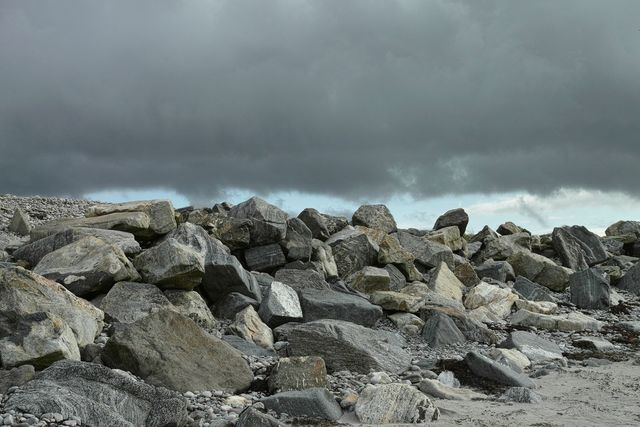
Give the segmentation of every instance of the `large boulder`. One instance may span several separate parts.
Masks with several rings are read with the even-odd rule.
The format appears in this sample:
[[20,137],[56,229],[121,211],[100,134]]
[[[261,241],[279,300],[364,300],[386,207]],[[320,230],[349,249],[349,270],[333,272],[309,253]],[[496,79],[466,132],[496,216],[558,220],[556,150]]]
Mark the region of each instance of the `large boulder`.
[[352,220],[353,225],[359,225],[384,231],[386,233],[391,233],[397,231],[397,225],[389,209],[385,205],[380,204],[376,205],[363,205],[358,208],[353,215]]
[[606,236],[616,236],[624,237],[624,243],[632,243],[640,239],[640,221],[618,221],[608,227],[605,231]]
[[292,288],[280,282],[275,281],[270,284],[268,294],[261,304],[258,313],[265,323],[271,327],[275,327],[288,322],[294,322],[302,319],[303,315],[298,295]]
[[[460,337],[449,325],[451,324],[439,314],[445,314],[462,334],[466,340],[489,344],[494,344],[498,342],[498,335],[483,324],[470,316],[463,310],[452,307],[425,306],[420,312],[420,316],[428,325],[432,316],[437,316],[439,332],[443,343],[449,339],[444,334],[452,333],[454,337]],[[424,336],[428,338],[427,331],[427,325],[425,325],[424,332]]]
[[301,219],[297,218],[292,218],[287,221],[287,230],[285,239],[281,243],[288,259],[308,261],[310,259],[312,252],[312,242],[313,236],[311,231]]
[[531,247],[531,235],[523,232],[495,238],[489,234],[483,241],[482,248],[474,254],[472,258],[476,263],[480,263],[490,259],[496,260],[496,261],[509,259],[513,255],[522,251],[530,251]]
[[463,250],[466,246],[466,242],[462,236],[460,235],[459,228],[455,226],[451,226],[428,232],[424,237],[425,239],[442,244],[448,247],[453,251],[458,251]]
[[511,316],[510,323],[513,325],[534,327],[546,330],[568,332],[591,331],[599,331],[603,326],[603,322],[597,320],[579,312],[571,312],[567,314],[557,315],[549,315],[531,312],[524,309],[520,309]]
[[533,333],[522,331],[512,331],[508,337],[500,346],[509,349],[516,349],[526,356],[531,362],[543,362],[551,360],[559,360],[563,358],[562,351],[558,345]]
[[326,289],[307,288],[298,290],[299,299],[303,315],[303,320],[306,322],[323,319],[329,319],[342,320],[362,325],[368,327],[373,327],[382,316],[383,312],[379,306],[372,304],[364,298],[359,296]]
[[445,262],[441,262],[439,266],[432,273],[429,283],[429,287],[436,293],[456,301],[462,302],[462,298],[465,287],[464,285],[449,268]]
[[[219,240],[232,251],[236,250],[247,249],[250,245],[250,236],[252,225],[252,220],[236,218],[221,214],[210,215],[211,222],[209,222],[211,235]],[[188,222],[193,222],[190,214]],[[202,225],[195,222],[194,223],[198,225]]]
[[302,357],[280,358],[272,370],[268,381],[268,385],[270,392],[282,392],[294,390],[302,390],[317,387],[328,387],[326,366],[322,358],[314,356]]
[[511,309],[515,302],[519,297],[508,288],[503,288],[483,282],[476,286],[465,296],[464,305],[470,312],[470,316],[486,323],[490,323],[504,319],[511,313]]
[[513,287],[521,296],[527,300],[533,301],[554,302],[558,302],[557,298],[553,296],[548,288],[540,285],[522,276],[517,276]]
[[360,270],[366,266],[374,264],[377,259],[379,247],[368,235],[360,231],[350,228],[346,228],[331,236],[326,242],[331,247],[333,256],[336,264],[339,276],[344,278],[355,272]]
[[438,230],[446,227],[455,226],[459,229],[460,236],[464,236],[469,220],[468,214],[461,208],[457,208],[446,212],[437,219],[434,225],[433,229]]
[[606,260],[608,256],[605,249],[598,236],[591,232],[583,226],[566,226],[553,229],[552,238],[553,247],[562,260],[563,265],[576,271],[581,271]]
[[[34,314],[47,313],[57,316],[72,330],[78,345],[81,347],[94,342],[95,337],[102,331],[104,313],[85,300],[77,297],[61,285],[20,267],[10,266],[0,268],[0,318],[9,319],[16,321]],[[10,333],[15,329],[9,329]]]
[[346,281],[352,289],[368,294],[377,291],[389,291],[390,279],[389,273],[384,269],[376,267],[367,266],[346,278]]
[[453,253],[448,246],[436,242],[430,241],[422,237],[415,236],[405,231],[399,231],[396,236],[401,246],[414,256],[416,262],[427,268],[432,268],[438,266],[441,262],[445,262],[450,268],[454,268]]
[[191,319],[206,330],[212,330],[216,323],[214,316],[203,298],[198,292],[174,289],[164,290],[164,295],[171,303],[176,311]]
[[503,385],[520,387],[535,388],[536,384],[530,379],[524,375],[517,372],[507,366],[493,360],[475,351],[471,351],[466,356],[464,360],[471,371],[478,376]]
[[402,292],[392,291],[375,291],[370,294],[370,301],[374,304],[378,305],[388,311],[398,311],[410,313],[416,313],[422,306],[422,297]]
[[388,332],[374,330],[345,321],[324,319],[297,325],[284,325],[274,331],[276,335],[288,339],[290,355],[295,356],[319,356],[323,358],[329,371],[349,370],[361,373],[368,373],[372,370],[377,371],[384,370],[396,373],[404,371],[409,365],[411,361],[410,355],[402,348],[403,342],[402,338],[397,335]]
[[506,261],[496,261],[489,259],[475,268],[476,275],[480,278],[490,278],[505,283],[508,281],[513,281],[515,277],[514,271],[511,265]]
[[273,347],[273,335],[272,331],[260,318],[258,314],[253,307],[250,305],[235,315],[235,320],[229,327],[230,331],[234,334],[239,336],[248,341],[267,349]]
[[100,308],[104,311],[105,317],[111,322],[132,323],[162,309],[172,309],[173,305],[166,297],[160,289],[156,285],[133,282],[120,282],[115,284],[103,299],[100,304]]
[[139,212],[146,214],[149,218],[149,224],[147,231],[143,233],[133,233],[140,237],[152,237],[166,234],[176,228],[175,214],[173,206],[169,200],[149,200],[145,201],[137,201],[115,204],[101,204],[95,205],[89,208],[86,213],[86,217],[97,217],[109,214]]
[[578,308],[587,309],[607,309],[611,304],[611,291],[608,277],[607,277],[597,270],[592,268],[574,273],[570,277],[570,286],[571,300]]
[[217,338],[204,331],[192,320],[171,310],[162,310],[143,318],[116,331],[107,343],[101,355],[103,362],[109,367],[127,370],[144,379],[148,383],[183,392],[194,390],[223,390],[234,393],[248,388],[254,378],[251,371],[239,352]]
[[569,277],[572,272],[570,269],[557,265],[551,260],[543,256],[527,251],[519,251],[510,256],[508,261],[512,266],[516,275],[520,275],[528,279],[555,291],[562,291],[569,285]]
[[342,410],[332,395],[327,389],[317,387],[304,390],[295,390],[279,393],[264,398],[260,401],[266,409],[271,410],[279,414],[284,413],[295,417],[316,418],[334,421],[338,420],[342,415]]
[[640,296],[640,262],[632,266],[617,283],[617,287],[621,289],[635,294]]
[[324,241],[329,238],[330,234],[325,218],[315,209],[311,208],[307,208],[302,211],[298,216],[299,219],[305,223],[305,224],[311,232],[314,239]]
[[466,339],[451,317],[450,317],[444,313],[433,311],[426,319],[425,324],[422,330],[422,336],[430,347],[435,348],[466,342]]
[[70,228],[75,227],[82,227],[122,231],[134,234],[139,239],[144,240],[157,236],[150,229],[150,217],[146,213],[140,212],[119,212],[96,217],[80,218],[62,218],[50,221],[33,228],[30,233],[31,242],[53,235]]
[[158,388],[135,379],[126,373],[108,368],[98,364],[74,361],[60,361],[41,372],[37,377],[22,387],[19,392],[11,394],[4,407],[7,410],[33,414],[37,417],[53,413],[61,414],[63,419],[80,418],[83,424],[98,427],[116,427],[184,425],[187,421],[187,400],[178,394],[163,388]]
[[205,274],[205,259],[202,253],[187,245],[173,238],[168,238],[157,245],[146,250],[135,258],[134,264],[145,282],[152,283],[164,288],[174,288],[191,290],[200,284]]
[[356,416],[362,423],[371,424],[382,424],[405,423],[409,424],[428,423],[438,418],[439,411],[427,396],[414,387],[406,384],[390,383],[391,384],[370,385],[364,388],[360,395],[355,407]]
[[115,283],[119,281],[135,281],[140,279],[140,275],[119,247],[106,243],[102,240],[94,237],[88,236],[45,255],[36,266],[33,271],[38,274],[62,284],[73,293],[81,297],[92,296],[106,291]]
[[260,246],[254,246],[244,251],[244,256],[248,269],[252,271],[266,272],[270,272],[286,264],[286,259],[281,246],[276,243]]
[[286,284],[295,290],[310,289],[327,290],[331,289],[330,285],[326,282],[324,278],[319,272],[312,270],[301,270],[284,268],[277,271],[274,277],[276,281]]
[[125,255],[137,255],[141,250],[140,244],[136,241],[134,235],[130,233],[112,230],[107,230],[91,228],[74,227],[59,232],[55,234],[25,245],[19,248],[13,253],[13,257],[18,260],[26,260],[30,265],[35,266],[46,255],[54,251],[86,237],[91,236],[102,240],[107,243],[114,245],[120,248]]
[[278,242],[285,238],[286,234],[288,216],[284,211],[258,197],[252,197],[246,201],[234,206],[229,212],[229,216],[242,219],[248,219],[252,221],[252,226],[250,234],[251,246],[259,246]]

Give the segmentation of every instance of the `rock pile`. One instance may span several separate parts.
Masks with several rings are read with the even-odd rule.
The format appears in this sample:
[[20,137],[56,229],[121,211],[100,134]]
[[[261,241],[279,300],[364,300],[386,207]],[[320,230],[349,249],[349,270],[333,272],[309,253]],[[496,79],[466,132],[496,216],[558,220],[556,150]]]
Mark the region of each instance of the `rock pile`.
[[385,205],[362,205],[351,218],[335,217],[307,208],[294,218],[257,196],[235,206],[224,203],[205,209],[174,209],[170,202],[161,200],[107,204],[61,199],[0,196],[0,425],[130,426],[256,426],[368,424],[425,424],[447,416],[437,408],[441,400],[492,400],[496,402],[541,402],[535,379],[568,366],[629,358],[637,349],[640,333],[640,222],[621,221],[609,227],[603,238],[580,226],[560,226],[547,235],[535,235],[512,223],[504,223],[495,232],[487,226],[475,235],[466,234],[469,217],[462,208],[449,211],[438,218],[432,230],[401,230]]

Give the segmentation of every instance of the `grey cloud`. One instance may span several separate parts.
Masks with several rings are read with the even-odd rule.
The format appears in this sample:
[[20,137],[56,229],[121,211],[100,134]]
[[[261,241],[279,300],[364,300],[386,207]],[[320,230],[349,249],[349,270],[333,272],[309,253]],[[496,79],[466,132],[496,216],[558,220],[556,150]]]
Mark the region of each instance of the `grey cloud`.
[[233,187],[264,193],[281,190],[295,190],[359,199],[408,192],[419,198],[451,193],[526,191],[545,194],[563,186],[639,193],[633,176],[640,158],[640,79],[639,1],[373,1],[151,0],[141,1],[56,1],[4,0],[0,4],[0,192],[76,195],[103,189],[169,187],[197,201],[216,196]]

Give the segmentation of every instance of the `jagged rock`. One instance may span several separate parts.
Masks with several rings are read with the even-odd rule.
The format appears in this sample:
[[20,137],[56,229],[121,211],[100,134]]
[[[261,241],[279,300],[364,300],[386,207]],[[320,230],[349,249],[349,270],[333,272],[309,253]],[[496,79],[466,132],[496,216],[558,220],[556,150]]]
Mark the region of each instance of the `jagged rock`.
[[31,228],[28,217],[21,208],[15,208],[13,216],[8,226],[8,231],[12,232],[21,236],[26,236],[30,234]]
[[596,331],[602,329],[603,323],[593,318],[578,312],[574,312],[564,315],[549,315],[534,313],[521,309],[511,316],[510,323],[514,325],[527,326],[535,327],[540,329],[555,330],[566,332],[572,332],[589,330]]
[[[497,343],[498,339],[497,335],[480,322],[470,317],[465,311],[450,307],[443,307],[427,306],[420,310],[420,317],[428,324],[431,317],[437,313],[446,315],[451,320],[466,339],[466,340],[479,342],[489,344]],[[422,332],[424,337],[427,332],[427,324]],[[453,329],[452,328],[443,328],[446,334],[448,329]]]
[[361,373],[383,370],[396,373],[404,371],[409,365],[412,357],[400,346],[405,342],[397,335],[383,331],[374,330],[348,322],[336,320],[325,319],[297,325],[284,325],[273,331],[278,336],[286,337],[289,343],[290,356],[319,356],[323,358],[329,371],[349,370]]
[[286,427],[279,420],[272,416],[262,412],[252,407],[247,407],[241,412],[235,425],[237,427]]
[[131,282],[119,282],[114,285],[109,292],[102,300],[99,307],[104,311],[106,317],[110,322],[131,323],[162,309],[172,309],[173,305],[156,285]]
[[277,271],[274,277],[276,281],[286,284],[295,290],[310,289],[328,290],[332,288],[329,285],[321,274],[312,270],[302,270],[288,269],[284,268]]
[[303,315],[298,296],[296,292],[291,287],[279,282],[275,281],[271,283],[267,297],[261,303],[258,313],[265,323],[271,327],[275,327],[288,322],[294,322],[302,319]]
[[62,286],[54,282],[20,267],[12,266],[8,267],[0,267],[0,319],[8,316],[14,321],[24,318],[36,313],[43,312],[55,315],[61,319],[71,328],[80,347],[93,343],[95,338],[102,331],[104,314],[87,301],[77,297]]
[[10,256],[6,251],[2,250],[0,250],[0,262],[5,262],[9,261],[10,257]]
[[500,363],[509,367],[515,371],[521,373],[532,364],[528,357],[518,350],[517,349],[499,348],[494,348],[489,350],[488,356],[492,359]]
[[333,252],[330,246],[319,240],[313,238],[312,243],[312,254],[311,258],[313,262],[319,263],[326,279],[338,277],[338,270],[337,265],[333,256]]
[[516,308],[519,310],[522,309],[527,310],[531,312],[545,314],[554,314],[558,311],[558,306],[556,303],[545,301],[531,301],[520,299],[515,301]]
[[370,294],[370,301],[374,304],[381,306],[384,309],[390,311],[400,311],[410,313],[415,313],[422,307],[422,297],[411,295],[405,293],[393,291],[375,291]]
[[528,358],[531,362],[542,362],[550,360],[560,360],[563,358],[562,351],[558,345],[535,334],[523,331],[512,331],[504,342],[500,344],[501,347],[518,350]]
[[540,395],[534,391],[528,388],[524,387],[511,387],[504,392],[499,398],[498,400],[503,402],[529,403],[534,404],[542,402],[542,399]]
[[401,289],[407,285],[407,281],[404,275],[397,267],[392,264],[387,264],[384,268],[388,273],[390,278],[389,287],[390,290],[397,291]]
[[552,235],[554,249],[559,255],[563,262],[563,265],[576,271],[584,270],[591,266],[605,261],[608,257],[605,249],[598,236],[591,232],[583,226],[576,226],[568,227],[564,227],[554,228]]
[[245,250],[244,255],[249,270],[253,271],[270,272],[286,264],[286,258],[280,245],[276,243],[262,246],[255,246]]
[[331,247],[334,259],[337,266],[338,273],[340,277],[346,277],[377,261],[377,255],[380,247],[372,241],[365,233],[350,228],[346,228],[331,236],[326,242]]
[[412,424],[423,423],[428,423],[438,418],[439,413],[437,408],[426,395],[410,385],[397,383],[389,384],[369,385],[362,391],[355,407],[356,416],[362,423],[375,424],[408,423]]
[[605,231],[606,236],[628,236],[624,241],[624,243],[632,243],[640,238],[640,221],[618,221],[608,227]]
[[25,364],[33,365],[38,369],[42,369],[59,360],[66,359],[80,360],[80,353],[74,333],[63,319],[51,313],[39,312],[23,316],[14,320],[2,313],[0,317],[0,358],[3,367],[10,368]]
[[432,311],[426,320],[422,332],[422,336],[430,347],[437,348],[454,344],[466,342],[466,339],[455,323],[450,317],[443,313]]
[[530,251],[531,247],[531,236],[527,233],[519,233],[515,234],[504,236],[498,238],[486,237],[480,250],[474,254],[473,259],[476,264],[491,259],[498,261],[501,260],[506,260],[515,254],[524,251]]
[[106,243],[114,245],[118,247],[123,251],[125,255],[137,255],[141,250],[140,245],[135,239],[133,234],[119,231],[76,227],[61,231],[55,234],[20,247],[13,254],[15,259],[28,261],[30,265],[34,266],[46,255],[54,251],[77,241],[85,237],[91,236],[102,240]]
[[450,270],[445,262],[441,262],[434,271],[429,282],[429,287],[435,292],[441,295],[456,301],[462,302],[462,298],[465,287],[457,278],[451,270]]
[[302,211],[297,217],[304,222],[311,232],[314,239],[317,239],[323,241],[327,240],[331,234],[327,226],[325,218],[315,209],[311,208],[307,208]]
[[382,318],[382,310],[379,306],[372,304],[364,298],[358,296],[330,290],[311,288],[305,288],[298,291],[299,299],[304,318],[304,322],[308,322],[321,319],[329,319],[342,320],[370,327],[374,326],[378,319]]
[[490,278],[504,283],[515,280],[515,275],[512,266],[506,261],[494,261],[490,259],[475,268],[478,278]]
[[500,235],[488,226],[484,226],[481,231],[477,233],[469,239],[469,243],[482,243],[500,238]]
[[6,370],[0,370],[0,394],[7,394],[10,387],[21,386],[31,380],[35,375],[35,368],[31,365],[22,365],[18,367]]
[[143,318],[116,331],[108,341],[101,356],[104,363],[109,367],[127,370],[144,379],[147,383],[183,392],[191,390],[223,390],[234,393],[248,388],[254,376],[239,352],[227,344],[204,331],[192,320],[176,312],[169,310],[162,310]]
[[388,316],[389,320],[393,322],[398,329],[409,335],[419,335],[423,329],[425,322],[419,317],[413,314],[409,313],[395,313]]
[[516,300],[518,300],[518,296],[509,289],[496,286],[481,282],[470,291],[465,297],[464,304],[467,309],[475,311],[481,309],[496,317],[498,319],[504,319],[511,313],[511,309]]
[[488,396],[484,394],[475,392],[469,389],[453,387],[442,383],[440,381],[432,379],[423,379],[417,386],[419,390],[428,395],[440,399],[465,401],[474,400],[483,400],[488,398]]
[[50,221],[33,228],[30,233],[31,242],[53,235],[70,228],[79,227],[95,228],[120,231],[132,233],[138,238],[143,240],[150,238],[150,218],[146,213],[140,212],[121,212],[96,217],[82,218],[63,218]]
[[164,294],[169,301],[173,304],[175,310],[185,316],[190,318],[200,326],[206,330],[212,330],[215,326],[216,322],[214,317],[201,295],[194,291],[190,291],[172,289],[164,291]]
[[236,292],[232,292],[216,303],[214,311],[216,318],[229,319],[234,319],[236,314],[243,310],[245,308],[250,305],[255,308],[259,308],[259,303],[254,299],[242,294]]
[[280,358],[270,374],[268,382],[269,392],[274,393],[295,390],[302,390],[310,388],[321,387],[328,387],[327,376],[327,372],[323,358],[312,356],[306,357],[302,357]]
[[524,298],[531,301],[537,301],[558,302],[557,298],[550,293],[549,289],[531,281],[523,276],[518,276],[514,283],[514,289]]
[[525,230],[512,222],[508,221],[500,225],[497,229],[497,233],[498,233],[503,236],[511,235],[524,232]]
[[115,282],[129,280],[139,280],[140,276],[132,264],[120,248],[109,244],[97,238],[88,236],[45,255],[34,269],[34,272],[62,284],[73,293],[79,296],[89,296],[108,290]]
[[530,379],[524,375],[517,372],[508,367],[490,359],[487,357],[475,351],[471,351],[466,356],[464,360],[471,371],[478,376],[503,385],[521,387],[532,388],[536,387],[535,383]]
[[572,272],[570,269],[557,265],[551,260],[541,255],[526,251],[520,251],[509,257],[509,262],[512,266],[516,275],[520,275],[555,291],[563,291],[568,285],[569,281],[569,277]]
[[277,413],[285,413],[291,416],[298,417],[316,418],[325,419],[333,421],[338,420],[342,415],[342,410],[330,392],[324,388],[310,388],[305,390],[296,390],[279,393],[262,399],[261,401],[267,410],[272,410]]
[[312,252],[312,234],[310,230],[302,220],[298,218],[292,218],[287,221],[287,230],[285,239],[281,243],[288,259],[301,260],[309,260]]
[[453,254],[450,248],[439,243],[430,241],[420,237],[417,237],[405,231],[399,231],[396,236],[402,247],[414,256],[416,262],[428,268],[432,268],[438,266],[441,262],[445,262],[449,267],[454,268]]
[[264,323],[263,323],[258,314],[253,307],[250,305],[235,315],[235,320],[229,327],[232,332],[248,341],[256,344],[264,348],[272,348],[274,343],[272,330]]
[[229,211],[229,215],[236,218],[249,219],[253,222],[250,234],[251,246],[258,246],[276,243],[285,238],[286,234],[288,217],[286,213],[278,208],[257,197],[253,197],[235,206]]
[[359,207],[353,215],[352,220],[353,225],[361,225],[367,227],[384,231],[386,233],[391,233],[397,231],[397,226],[393,217],[388,208],[385,205],[380,204],[376,205],[363,205]]
[[168,238],[158,245],[144,251],[134,259],[134,264],[145,282],[156,284],[162,288],[174,288],[191,290],[201,283],[205,273],[205,259],[202,253],[191,247],[173,238]]
[[395,234],[390,235],[385,235],[379,245],[378,259],[378,263],[382,265],[392,265],[398,269],[402,274],[404,280],[420,280],[422,276],[420,272],[415,268],[414,261],[415,257],[407,250],[402,247]]
[[570,283],[571,300],[578,308],[589,309],[607,309],[611,304],[610,287],[608,278],[598,271],[594,269],[588,269],[572,274],[569,279]]
[[[221,214],[217,214],[210,217],[211,221],[210,225],[211,229],[211,235],[219,240],[232,251],[237,250],[245,249],[250,246],[251,238],[252,220],[236,218]],[[189,222],[193,222],[198,225],[203,225],[192,221],[190,216]]]
[[434,225],[433,229],[436,230],[451,226],[456,226],[459,230],[460,236],[464,236],[469,220],[467,213],[461,208],[456,208],[458,209],[453,209],[446,212],[437,219]]
[[441,228],[441,229],[429,232],[424,237],[424,239],[435,242],[439,243],[448,247],[453,251],[458,251],[463,250],[466,246],[466,241],[461,237],[458,226],[451,226],[449,227]]
[[387,271],[384,269],[368,266],[361,270],[350,275],[346,280],[351,288],[364,293],[371,293],[375,291],[382,291],[389,290],[390,277]]
[[335,234],[339,232],[345,228],[349,225],[349,221],[346,217],[330,215],[320,213],[324,219],[328,229],[330,236]]
[[640,296],[640,262],[637,263],[627,271],[617,283],[617,287],[621,289],[635,294]]
[[78,417],[83,424],[97,427],[134,426],[153,426],[184,425],[187,421],[187,400],[176,393],[141,382],[124,373],[94,363],[63,361],[54,364],[40,373],[36,378],[22,387],[20,393],[12,393],[6,403],[5,408],[41,417],[48,413],[60,413],[63,419]]
[[141,231],[134,233],[138,237],[145,237],[149,238],[166,234],[176,228],[175,214],[171,202],[167,200],[149,200],[147,201],[135,201],[117,204],[101,204],[90,207],[87,212],[87,217],[98,217],[111,215],[119,213],[132,213],[141,212],[147,215],[149,219],[148,230]]
[[477,274],[472,265],[468,261],[467,263],[458,264],[453,271],[454,275],[467,287],[472,287],[480,283],[480,279]]
[[248,341],[241,337],[234,335],[223,335],[222,340],[243,354],[248,356],[269,357],[276,357],[277,353],[271,348],[268,349],[261,347],[254,343]]

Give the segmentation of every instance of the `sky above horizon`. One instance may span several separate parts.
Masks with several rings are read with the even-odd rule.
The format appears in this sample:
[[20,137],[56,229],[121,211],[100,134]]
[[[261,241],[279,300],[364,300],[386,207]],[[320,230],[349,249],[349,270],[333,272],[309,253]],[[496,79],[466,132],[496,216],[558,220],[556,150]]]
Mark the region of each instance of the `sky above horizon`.
[[439,214],[458,206],[469,211],[472,231],[510,220],[535,232],[547,232],[557,225],[582,224],[598,233],[619,219],[640,219],[640,190],[633,177],[640,161],[640,2],[633,0],[472,0],[362,0],[340,1],[298,0],[106,0],[4,0],[0,2],[0,193],[66,195],[110,201],[168,197],[177,205],[209,206],[223,200],[236,203],[256,194],[294,214],[307,207],[348,216],[362,203],[387,203],[401,227],[430,228]]

